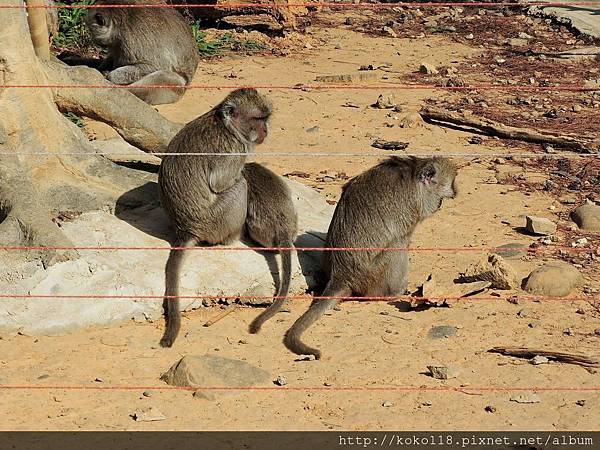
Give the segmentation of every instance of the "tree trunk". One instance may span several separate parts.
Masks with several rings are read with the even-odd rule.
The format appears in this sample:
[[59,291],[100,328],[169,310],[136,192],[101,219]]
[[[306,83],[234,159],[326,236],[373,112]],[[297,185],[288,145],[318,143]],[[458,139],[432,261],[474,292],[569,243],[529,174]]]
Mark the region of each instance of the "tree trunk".
[[[0,88],[0,241],[1,245],[64,246],[71,245],[60,230],[59,218],[66,213],[70,216],[100,208],[114,210],[116,199],[126,191],[144,184],[150,177],[146,174],[119,166],[98,155],[79,129],[58,111],[57,102],[63,112],[69,110],[105,121],[114,126],[125,139],[147,151],[163,151],[170,139],[180,126],[164,119],[152,108],[124,89],[17,88]],[[101,84],[106,83],[100,74],[92,69],[72,68],[58,62],[41,62],[36,56],[29,31],[26,10],[18,9],[0,9],[0,85]],[[40,258],[46,265],[76,256],[74,252],[43,249],[38,251],[15,253],[30,258]],[[14,4],[14,0],[0,0],[0,5]]]

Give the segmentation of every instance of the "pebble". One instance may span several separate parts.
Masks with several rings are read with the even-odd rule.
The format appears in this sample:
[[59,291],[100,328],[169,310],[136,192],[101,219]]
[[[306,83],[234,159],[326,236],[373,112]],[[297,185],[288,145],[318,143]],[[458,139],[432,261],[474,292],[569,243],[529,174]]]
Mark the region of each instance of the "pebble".
[[395,98],[393,94],[389,94],[385,95],[384,94],[380,94],[377,100],[373,106],[374,108],[381,109],[391,109],[395,107],[396,103]]
[[391,37],[396,38],[397,36],[396,32],[391,28],[387,26],[382,27],[382,31]]
[[529,309],[522,309],[516,314],[521,318],[525,318],[531,315],[532,313],[533,312]]
[[387,400],[382,403],[383,408],[384,407],[390,407],[394,405],[395,404],[391,401]]
[[145,397],[151,397],[152,395],[151,391],[145,391],[141,394]]
[[581,407],[585,406],[586,402],[586,400],[582,399],[577,401],[576,400],[576,405]]
[[547,364],[549,361],[548,357],[537,355],[536,356],[530,359],[529,362],[534,365]]
[[546,218],[537,217],[528,215],[526,218],[526,224],[525,229],[530,233],[538,235],[550,235],[555,233],[557,228],[556,224],[550,220]]
[[282,375],[278,375],[274,383],[280,386],[284,386],[287,385],[287,381],[286,377]]
[[495,407],[491,405],[487,405],[485,408],[485,411],[491,413],[495,413],[497,411],[496,407]]
[[474,35],[471,33],[467,35],[466,34],[465,39],[469,40],[473,40],[474,39]]
[[131,415],[135,421],[141,422],[145,422],[166,420],[166,416],[160,412],[156,407],[150,406],[150,407],[138,409]]
[[435,75],[439,73],[439,72],[436,67],[432,64],[428,63],[421,63],[419,70],[419,72],[424,74]]
[[428,337],[433,339],[448,338],[455,335],[458,329],[453,326],[442,325],[440,326],[435,326],[430,329],[428,333]]
[[517,402],[517,403],[526,404],[539,403],[542,401],[537,393],[529,392],[527,392],[525,393],[518,394],[510,398],[510,401]]
[[433,378],[438,379],[444,380],[457,377],[460,371],[456,368],[451,366],[443,366],[431,365],[427,367],[430,373]]

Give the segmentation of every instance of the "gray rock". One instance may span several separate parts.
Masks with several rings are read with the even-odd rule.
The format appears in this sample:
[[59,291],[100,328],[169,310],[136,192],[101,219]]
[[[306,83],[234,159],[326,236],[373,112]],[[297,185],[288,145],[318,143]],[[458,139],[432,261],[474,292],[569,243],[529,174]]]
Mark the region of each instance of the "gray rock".
[[550,235],[555,233],[557,228],[556,224],[550,220],[546,218],[542,218],[533,216],[526,216],[526,230],[530,233],[537,235]]
[[600,206],[594,204],[590,202],[582,205],[577,208],[571,213],[571,217],[580,229],[591,231],[600,232]]
[[527,246],[523,244],[519,243],[507,243],[509,244],[504,244],[496,248],[496,253],[503,258],[508,259],[517,259],[527,254]]
[[497,289],[515,289],[519,287],[520,281],[514,269],[509,264],[504,261],[502,257],[496,254],[492,254],[483,257],[476,263],[468,268],[461,276],[461,281],[469,282],[478,281],[489,281],[492,283],[491,287]]
[[428,333],[428,337],[434,339],[447,338],[455,335],[458,329],[453,326],[444,325],[436,326],[432,327]]
[[284,386],[287,385],[287,381],[286,377],[282,375],[278,375],[274,383],[280,386]]
[[160,412],[156,407],[150,406],[151,407],[137,409],[131,416],[136,421],[141,422],[145,422],[166,420],[166,416]]
[[[93,325],[105,325],[129,320],[133,317],[144,317],[150,320],[161,320],[163,312],[161,295],[164,291],[164,268],[169,252],[152,250],[126,251],[79,250],[80,258],[57,263],[47,268],[15,258],[13,253],[0,256],[0,292],[7,294],[30,293],[34,298],[0,298],[0,331],[12,332],[18,330],[31,334],[58,334]],[[158,204],[156,186],[148,183],[151,188],[136,194],[133,205],[117,206],[117,214],[101,211],[88,212],[61,224],[65,237],[78,246],[169,246],[168,239],[172,236],[167,217]],[[272,273],[265,255],[254,251],[192,251],[188,256],[182,272],[181,295],[230,296],[258,296],[266,299],[243,299],[244,303],[269,303],[275,289]],[[315,247],[321,246],[334,208],[316,191],[296,181],[285,179],[290,188],[299,219],[299,233],[295,245]],[[314,283],[314,275],[319,273],[321,265],[321,252],[294,252],[291,295],[305,292],[309,282]],[[100,301],[96,299],[35,298],[35,294],[74,295],[102,295],[131,296]],[[203,298],[195,300],[187,299],[181,302],[183,311],[202,307]],[[246,246],[238,241],[230,245],[236,247]],[[143,296],[158,296],[149,300]]]
[[428,63],[425,62],[420,65],[419,72],[425,74],[431,75],[435,75],[439,73],[439,72],[435,66],[435,65]]
[[537,365],[543,364],[547,364],[549,361],[548,357],[537,355],[536,356],[532,358],[529,360],[530,364]]
[[427,367],[432,377],[436,379],[440,379],[444,380],[457,377],[459,373],[458,369],[452,366],[434,365],[429,365]]
[[535,403],[539,403],[542,401],[541,400],[538,394],[533,392],[526,392],[524,393],[518,394],[510,398],[510,401],[527,404]]
[[524,290],[531,294],[537,295],[558,296],[567,296],[572,290],[583,282],[583,277],[576,268],[569,264],[561,261],[553,261],[533,270],[524,283]]
[[384,94],[380,94],[376,102],[373,106],[374,108],[381,109],[391,109],[395,107],[396,106],[396,102],[395,98],[393,94],[389,94],[385,95]]
[[[214,355],[206,355],[200,356],[186,355],[161,376],[161,380],[172,386],[203,388],[195,391],[194,396],[212,400],[218,395],[232,394],[239,391],[226,389],[239,387],[254,386],[268,383],[271,379],[269,373],[246,362]],[[208,390],[207,387],[220,387],[224,390]]]
[[383,408],[384,407],[391,407],[395,404],[392,401],[388,400],[387,400],[382,403]]

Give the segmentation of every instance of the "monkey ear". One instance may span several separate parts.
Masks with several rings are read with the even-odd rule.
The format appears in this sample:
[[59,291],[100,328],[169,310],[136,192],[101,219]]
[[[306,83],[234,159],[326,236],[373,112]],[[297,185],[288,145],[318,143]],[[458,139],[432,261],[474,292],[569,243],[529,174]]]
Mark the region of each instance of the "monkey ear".
[[431,182],[435,179],[437,172],[434,162],[430,162],[423,166],[420,171],[418,175],[419,181],[427,185],[431,184]]
[[220,110],[220,114],[221,114],[223,118],[233,118],[237,116],[237,108],[234,102],[226,102],[221,106]]

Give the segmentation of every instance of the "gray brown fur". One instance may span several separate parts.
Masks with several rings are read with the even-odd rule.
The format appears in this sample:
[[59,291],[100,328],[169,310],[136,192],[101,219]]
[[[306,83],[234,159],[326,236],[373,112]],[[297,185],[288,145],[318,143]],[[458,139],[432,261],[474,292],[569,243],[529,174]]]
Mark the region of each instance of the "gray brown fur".
[[[108,71],[106,78],[114,84],[131,86],[130,91],[143,100],[151,104],[171,103],[177,101],[185,91],[184,87],[192,80],[198,64],[199,56],[196,42],[188,23],[180,13],[172,8],[103,8],[90,9],[86,17],[86,23],[95,43],[107,49],[107,56],[100,65],[99,70]],[[148,4],[153,2],[141,0],[98,0],[97,5],[109,4],[124,5],[140,3]],[[132,88],[139,85],[174,85],[182,88]]]
[[[162,159],[158,178],[161,203],[177,232],[178,246],[188,247],[200,244],[207,245],[225,244],[239,238],[246,219],[247,205],[247,183],[241,172],[247,155],[256,144],[262,143],[268,132],[267,121],[271,113],[271,106],[255,89],[239,89],[231,93],[216,107],[189,123],[173,138],[168,147],[168,153],[240,153],[236,156],[168,155]],[[179,278],[185,250],[171,250],[165,271],[166,277],[165,300],[167,315],[167,326],[160,344],[164,347],[171,347],[180,329],[179,290]]]
[[[297,216],[288,186],[283,179],[265,167],[257,163],[249,163],[245,165],[242,173],[248,184],[248,207],[245,225],[248,235],[255,241],[265,247],[292,247],[297,233]],[[282,265],[279,288],[272,305],[255,318],[249,327],[250,333],[257,333],[265,321],[274,316],[281,308],[289,291],[291,279],[291,250],[280,250]]]
[[[350,180],[345,186],[329,227],[325,247],[344,248],[368,247],[385,248],[394,247],[407,248],[417,224],[441,208],[443,198],[453,198],[456,194],[455,178],[457,169],[449,160],[442,158],[404,158],[392,157]],[[408,277],[408,253],[403,251],[325,251],[324,271],[330,277],[322,297],[381,296],[396,296],[405,294]],[[318,360],[322,352],[301,342],[301,334],[327,311],[338,303],[337,299],[315,300],[309,309],[300,317],[287,332],[284,339],[285,346],[296,354],[314,355]]]

